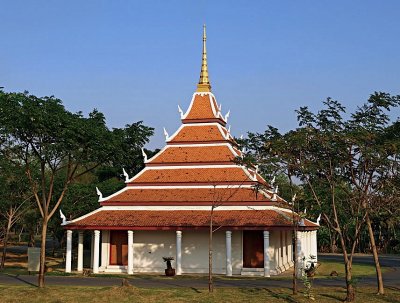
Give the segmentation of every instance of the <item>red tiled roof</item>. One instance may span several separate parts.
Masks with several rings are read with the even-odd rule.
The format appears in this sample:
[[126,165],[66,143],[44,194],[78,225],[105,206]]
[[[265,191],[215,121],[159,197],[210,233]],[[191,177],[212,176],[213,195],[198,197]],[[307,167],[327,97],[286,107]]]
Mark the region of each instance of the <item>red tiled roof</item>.
[[195,93],[193,102],[189,112],[185,119],[212,119],[216,118],[214,114],[211,106],[210,97],[208,94],[200,95],[201,94],[196,94]]
[[189,146],[179,147],[171,146],[166,149],[154,158],[148,163],[154,164],[158,163],[162,164],[167,163],[183,163],[226,162],[232,162],[235,158],[235,156],[230,148],[227,146],[221,145],[223,146],[195,146],[197,147]]
[[205,188],[165,188],[161,189],[147,188],[141,189],[133,187],[127,189],[119,194],[111,197],[101,204],[106,205],[110,202],[113,204],[119,202],[119,205],[126,205],[134,202],[138,203],[159,202],[166,203],[171,202],[179,204],[201,202],[210,202],[208,203],[219,202],[224,203],[231,202],[267,202],[272,201],[260,193],[256,193],[253,188]]
[[184,125],[177,135],[176,134],[170,142],[174,143],[181,142],[209,142],[220,141],[218,142],[224,141],[229,142],[224,137],[219,129],[217,125],[209,124],[211,125]]
[[242,168],[232,165],[232,167],[224,167],[202,168],[197,167],[193,168],[155,169],[148,169],[129,184],[133,185],[136,183],[156,183],[160,184],[165,183],[206,183],[218,185],[218,184],[226,182],[232,182],[236,184],[241,184],[244,182],[255,182],[249,178]]
[[[209,226],[210,215],[210,211],[190,210],[159,211],[147,210],[101,210],[68,225],[64,228],[78,229],[99,227],[108,228],[117,228],[121,229],[128,228],[139,228],[143,229],[150,228],[166,228],[170,227],[175,228],[205,228]],[[235,227],[248,228],[283,227],[292,227],[292,218],[290,213],[271,209],[269,210],[215,210],[213,218],[214,226],[219,226],[227,228]],[[317,225],[305,219],[306,228],[317,228]]]

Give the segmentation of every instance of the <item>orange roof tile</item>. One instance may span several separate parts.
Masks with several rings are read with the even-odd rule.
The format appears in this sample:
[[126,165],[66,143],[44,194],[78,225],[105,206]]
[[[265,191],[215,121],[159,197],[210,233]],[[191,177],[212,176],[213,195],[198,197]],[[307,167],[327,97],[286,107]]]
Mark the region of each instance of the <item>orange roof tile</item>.
[[229,202],[269,202],[270,200],[262,194],[257,192],[252,188],[177,188],[169,189],[139,188],[132,187],[127,189],[119,194],[111,197],[101,204],[107,205],[108,202],[114,203],[119,202],[123,205],[128,203],[153,202],[171,202],[180,204],[184,202],[192,203],[197,202],[222,202],[220,203]]
[[209,124],[211,125],[184,125],[177,135],[176,134],[170,142],[176,143],[179,142],[209,142],[220,141],[218,142],[224,141],[228,142],[224,137],[219,129],[217,125]]
[[232,165],[232,167],[199,168],[185,168],[163,169],[148,169],[141,174],[129,184],[142,183],[155,183],[159,184],[166,183],[200,183],[219,184],[223,182],[232,182],[237,184],[241,184],[244,182],[254,182],[245,173],[242,168]]
[[232,151],[228,146],[224,145],[219,146],[184,146],[182,147],[170,146],[163,151],[149,162],[147,162],[153,164],[160,163],[183,163],[226,162],[231,162],[236,158]]
[[185,119],[212,119],[216,118],[211,105],[210,98],[209,94],[199,95],[201,94],[196,94],[195,93],[193,102],[189,112]]
[[[113,227],[122,229],[127,228],[152,228],[156,227],[163,228],[169,227],[180,228],[184,228],[209,227],[210,211],[190,210],[159,211],[141,210],[101,210],[68,225],[64,228],[87,228],[94,227],[113,228]],[[219,226],[227,228],[236,227],[248,228],[283,227],[292,227],[292,218],[290,213],[270,209],[268,210],[214,210],[214,226]],[[317,228],[317,225],[305,219],[306,226],[310,228]]]

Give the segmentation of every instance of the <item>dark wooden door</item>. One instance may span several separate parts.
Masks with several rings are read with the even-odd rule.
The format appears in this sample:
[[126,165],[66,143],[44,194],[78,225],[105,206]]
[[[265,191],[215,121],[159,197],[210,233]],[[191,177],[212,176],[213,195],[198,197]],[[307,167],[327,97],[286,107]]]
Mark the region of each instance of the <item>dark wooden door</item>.
[[110,265],[127,265],[128,261],[128,236],[127,231],[110,231]]
[[264,268],[264,255],[263,231],[243,231],[243,268]]

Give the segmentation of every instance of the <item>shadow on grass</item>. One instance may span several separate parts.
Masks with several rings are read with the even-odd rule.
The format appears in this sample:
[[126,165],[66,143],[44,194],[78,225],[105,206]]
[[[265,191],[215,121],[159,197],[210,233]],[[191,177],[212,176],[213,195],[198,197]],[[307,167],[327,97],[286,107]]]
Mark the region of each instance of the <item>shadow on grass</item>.
[[192,287],[189,289],[192,289],[194,292],[199,293],[203,293],[201,291],[196,288]]
[[39,287],[35,284],[30,282],[23,279],[18,276],[20,275],[16,275],[11,277],[13,277],[13,278],[26,284],[34,287]]
[[298,301],[289,294],[284,294],[275,292],[270,289],[265,289],[267,293],[268,293],[273,297],[277,299],[282,299],[286,301],[287,302],[293,303],[297,303],[300,301]]
[[[272,289],[266,288],[240,288],[240,291],[245,294],[251,295],[252,294],[258,294],[262,291],[264,291],[270,295],[272,297],[277,299],[284,300],[287,302],[292,303],[297,303],[299,302],[288,293],[284,293],[277,291],[273,291]],[[291,291],[291,289],[289,288],[287,289]]]
[[385,289],[387,289],[395,291],[400,291],[400,288],[399,287],[391,286],[385,286]]
[[319,294],[319,296],[329,298],[334,299],[338,301],[343,302],[345,300],[345,296],[341,296],[329,294]]
[[[393,296],[388,297],[388,296],[386,295],[372,294],[377,297],[381,300],[386,302],[395,303],[400,303],[400,292],[399,295],[399,299],[397,298],[393,298]],[[400,288],[396,287],[385,287],[385,289],[390,290],[397,292],[399,292],[400,290]]]

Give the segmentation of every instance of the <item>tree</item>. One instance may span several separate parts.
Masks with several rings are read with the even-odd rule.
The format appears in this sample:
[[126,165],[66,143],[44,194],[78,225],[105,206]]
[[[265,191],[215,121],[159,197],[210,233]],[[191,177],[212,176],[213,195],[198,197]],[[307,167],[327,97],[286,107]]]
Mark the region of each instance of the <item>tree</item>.
[[44,287],[45,259],[45,246],[48,224],[62,202],[69,187],[74,181],[104,164],[110,165],[123,159],[123,153],[129,148],[135,151],[148,141],[148,137],[153,134],[153,129],[145,126],[140,122],[127,126],[123,129],[117,129],[111,130],[107,128],[104,115],[95,109],[85,118],[81,112],[72,113],[65,109],[60,100],[54,97],[37,97],[26,92],[22,93],[7,93],[0,91],[0,127],[1,149],[2,155],[14,163],[23,165],[33,195],[42,218],[40,268],[38,280],[39,287]]
[[208,289],[210,293],[214,291],[213,274],[213,269],[212,271],[213,263],[213,234],[223,226],[219,226],[214,229],[214,213],[215,209],[223,205],[223,203],[229,201],[235,194],[240,189],[240,185],[237,187],[221,187],[225,190],[221,191],[217,190],[218,185],[214,183],[213,188],[213,198],[211,202],[211,206],[209,220],[209,238],[208,249],[209,261],[208,284]]
[[4,269],[10,232],[12,227],[19,221],[24,212],[29,206],[32,195],[29,196],[28,187],[27,189],[26,183],[23,177],[23,172],[1,157],[0,162],[0,222],[5,224],[3,226],[4,231],[2,256],[0,264],[0,269]]
[[375,92],[362,107],[358,108],[352,115],[350,120],[346,124],[345,128],[346,134],[346,148],[348,155],[348,159],[345,164],[349,184],[351,193],[355,198],[360,200],[361,205],[365,213],[365,221],[367,226],[369,238],[375,264],[378,284],[378,294],[384,294],[384,288],[382,276],[373,228],[370,215],[376,208],[374,204],[374,196],[378,195],[382,187],[392,176],[390,168],[397,162],[396,156],[399,150],[399,145],[385,135],[390,119],[386,112],[392,108],[400,105],[400,96],[392,96],[386,93],[381,93]]
[[[295,212],[299,213],[299,201],[296,202],[295,195],[301,193],[301,188],[295,185],[293,181],[295,177],[295,168],[297,164],[297,158],[295,153],[291,153],[295,150],[287,148],[286,137],[279,133],[278,129],[269,125],[263,134],[258,134],[248,133],[248,139],[239,141],[247,150],[244,158],[240,161],[246,165],[257,165],[261,174],[268,180],[271,180],[271,187],[275,181],[277,185],[276,189],[281,188],[283,198],[288,201],[292,200],[291,205],[293,229],[292,236],[293,247],[297,248],[297,234],[299,219]],[[293,261],[294,265],[292,281],[292,291],[295,296],[298,293],[297,274],[299,267],[297,260],[297,250],[293,249]]]
[[[257,157],[281,167],[285,171],[289,171],[303,183],[306,195],[308,190],[313,201],[317,203],[323,215],[324,221],[337,235],[343,254],[345,266],[347,292],[346,301],[353,301],[355,295],[351,270],[353,257],[364,223],[367,223],[369,238],[377,270],[378,292],[383,294],[383,288],[377,251],[370,216],[376,197],[384,194],[383,185],[394,178],[393,168],[399,167],[398,154],[398,141],[388,139],[386,132],[389,120],[385,112],[391,108],[399,105],[400,96],[393,96],[383,93],[374,93],[365,105],[357,109],[348,121],[344,117],[345,109],[340,103],[329,98],[324,103],[324,108],[315,114],[303,107],[298,110],[299,128],[282,135],[274,127],[269,127],[264,134],[249,134],[250,148]],[[392,126],[390,134],[394,137],[392,129],[398,127],[397,122]]]

